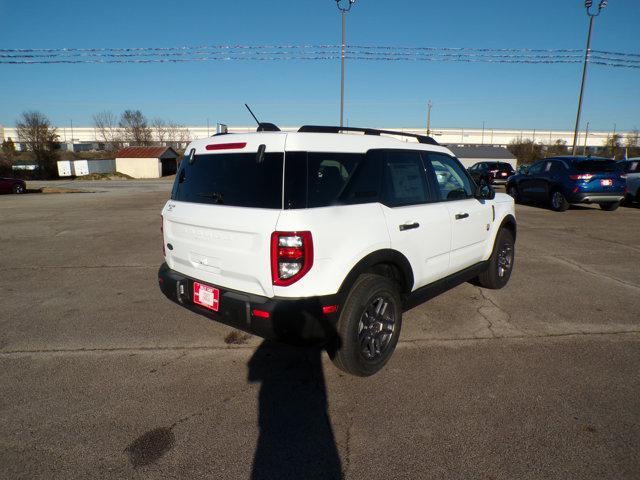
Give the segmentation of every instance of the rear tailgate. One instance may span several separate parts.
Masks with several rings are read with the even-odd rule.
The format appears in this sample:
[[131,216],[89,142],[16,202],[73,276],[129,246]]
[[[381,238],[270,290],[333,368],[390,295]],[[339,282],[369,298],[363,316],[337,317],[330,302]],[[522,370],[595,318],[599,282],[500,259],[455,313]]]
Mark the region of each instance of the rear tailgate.
[[171,245],[172,249],[166,248],[166,260],[169,267],[183,274],[213,285],[272,298],[273,294],[270,260],[270,237],[276,226],[281,210],[233,207],[169,201],[163,211],[165,243]]
[[597,193],[618,193],[623,192],[626,185],[626,181],[622,176],[622,171],[618,165],[613,161],[603,160],[584,160],[576,164],[576,172],[581,177],[582,183],[582,190]]
[[264,133],[259,135],[223,135],[194,142],[187,151],[194,152],[193,158],[183,160],[178,171],[170,200],[163,210],[166,261],[170,268],[208,284],[261,296],[273,297],[270,258],[270,239],[282,210],[282,180],[286,134]]

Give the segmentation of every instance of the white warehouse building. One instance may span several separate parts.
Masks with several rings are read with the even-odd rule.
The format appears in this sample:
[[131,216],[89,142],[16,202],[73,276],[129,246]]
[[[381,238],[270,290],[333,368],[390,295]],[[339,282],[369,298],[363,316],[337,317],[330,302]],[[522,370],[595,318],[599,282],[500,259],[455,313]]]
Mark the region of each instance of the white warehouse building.
[[[552,145],[559,140],[565,142],[570,146],[573,142],[573,131],[543,130],[485,129],[449,128],[432,128],[431,134],[439,143],[451,145],[486,145],[507,146],[514,140],[531,139],[546,145]],[[94,127],[57,127],[60,143],[65,144],[86,147],[90,144],[97,146],[101,143]],[[613,133],[617,133],[625,137],[629,132],[592,131],[580,133],[578,140],[579,146],[601,147]],[[216,133],[215,128],[209,128],[205,126],[183,127],[184,136],[193,139],[205,138]],[[10,137],[14,142],[18,143],[16,128],[0,126],[0,142]],[[385,127],[386,130],[396,130],[408,133],[425,134],[425,129],[415,128]],[[229,133],[244,133],[256,130],[255,126],[244,126],[240,127],[229,127]],[[284,131],[295,131],[300,127],[280,127]]]

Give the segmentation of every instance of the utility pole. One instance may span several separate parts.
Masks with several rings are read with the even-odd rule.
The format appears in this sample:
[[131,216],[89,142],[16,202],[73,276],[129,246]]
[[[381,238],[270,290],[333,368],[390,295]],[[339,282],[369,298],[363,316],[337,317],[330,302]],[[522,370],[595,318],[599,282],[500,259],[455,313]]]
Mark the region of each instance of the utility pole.
[[344,111],[344,94],[345,72],[345,57],[346,47],[345,43],[346,31],[346,15],[351,9],[356,0],[348,0],[348,6],[342,6],[342,0],[335,0],[337,6],[341,13],[342,21],[342,30],[341,53],[341,92],[340,115],[340,127],[343,127]]
[[427,106],[428,107],[427,114],[427,136],[430,136],[431,132],[430,130],[431,116],[431,112],[433,105],[432,101],[430,100],[429,99]]
[[211,136],[210,135],[210,125],[209,118],[207,118],[207,137]]
[[73,121],[74,120],[70,119],[71,133],[71,145],[72,151],[75,151],[74,146],[74,134],[73,125]]
[[587,154],[587,143],[589,132],[590,122],[587,122],[586,125],[586,129],[584,143],[583,156],[586,156]]
[[586,81],[587,71],[590,53],[593,26],[595,17],[599,16],[602,11],[607,5],[608,1],[606,0],[600,0],[598,7],[597,12],[591,14],[591,8],[593,4],[593,0],[586,0],[585,3],[586,12],[589,17],[589,27],[583,67],[582,77],[576,121],[572,151],[572,155],[576,155],[579,128]]
[[482,124],[482,131],[481,144],[484,145],[484,141],[485,125],[485,121],[483,121]]

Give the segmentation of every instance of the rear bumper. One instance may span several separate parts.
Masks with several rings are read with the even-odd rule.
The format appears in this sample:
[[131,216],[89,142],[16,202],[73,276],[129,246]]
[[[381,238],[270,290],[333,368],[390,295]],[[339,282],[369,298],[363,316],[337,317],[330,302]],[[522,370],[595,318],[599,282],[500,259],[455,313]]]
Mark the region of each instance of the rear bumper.
[[597,203],[618,202],[624,199],[624,193],[609,192],[605,193],[581,192],[577,192],[579,193],[572,194],[568,201],[571,203]]
[[[166,297],[187,309],[213,320],[264,338],[292,341],[301,340],[326,340],[336,338],[335,327],[339,313],[323,314],[322,306],[336,305],[340,308],[340,299],[338,295],[304,298],[284,298],[278,297],[270,298],[226,289],[215,285],[210,285],[220,290],[219,312],[214,312],[193,302],[193,282],[198,280],[179,273],[169,268],[164,262],[158,272],[159,287]],[[269,313],[268,318],[254,315],[254,309]]]

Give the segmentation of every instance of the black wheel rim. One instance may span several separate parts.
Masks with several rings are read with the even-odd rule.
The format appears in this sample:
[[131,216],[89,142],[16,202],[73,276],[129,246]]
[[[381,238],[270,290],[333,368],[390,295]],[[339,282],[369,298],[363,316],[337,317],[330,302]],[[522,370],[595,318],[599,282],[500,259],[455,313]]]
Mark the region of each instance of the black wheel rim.
[[513,263],[513,245],[508,243],[504,243],[499,250],[498,253],[497,263],[498,275],[499,278],[504,278],[511,270]]
[[559,209],[561,206],[563,202],[563,197],[561,193],[559,192],[554,192],[553,196],[552,197],[552,205],[555,209]]
[[365,360],[372,361],[376,360],[382,357],[388,349],[396,328],[395,307],[393,299],[385,295],[379,295],[372,299],[361,316],[358,326],[358,340],[361,354]]

